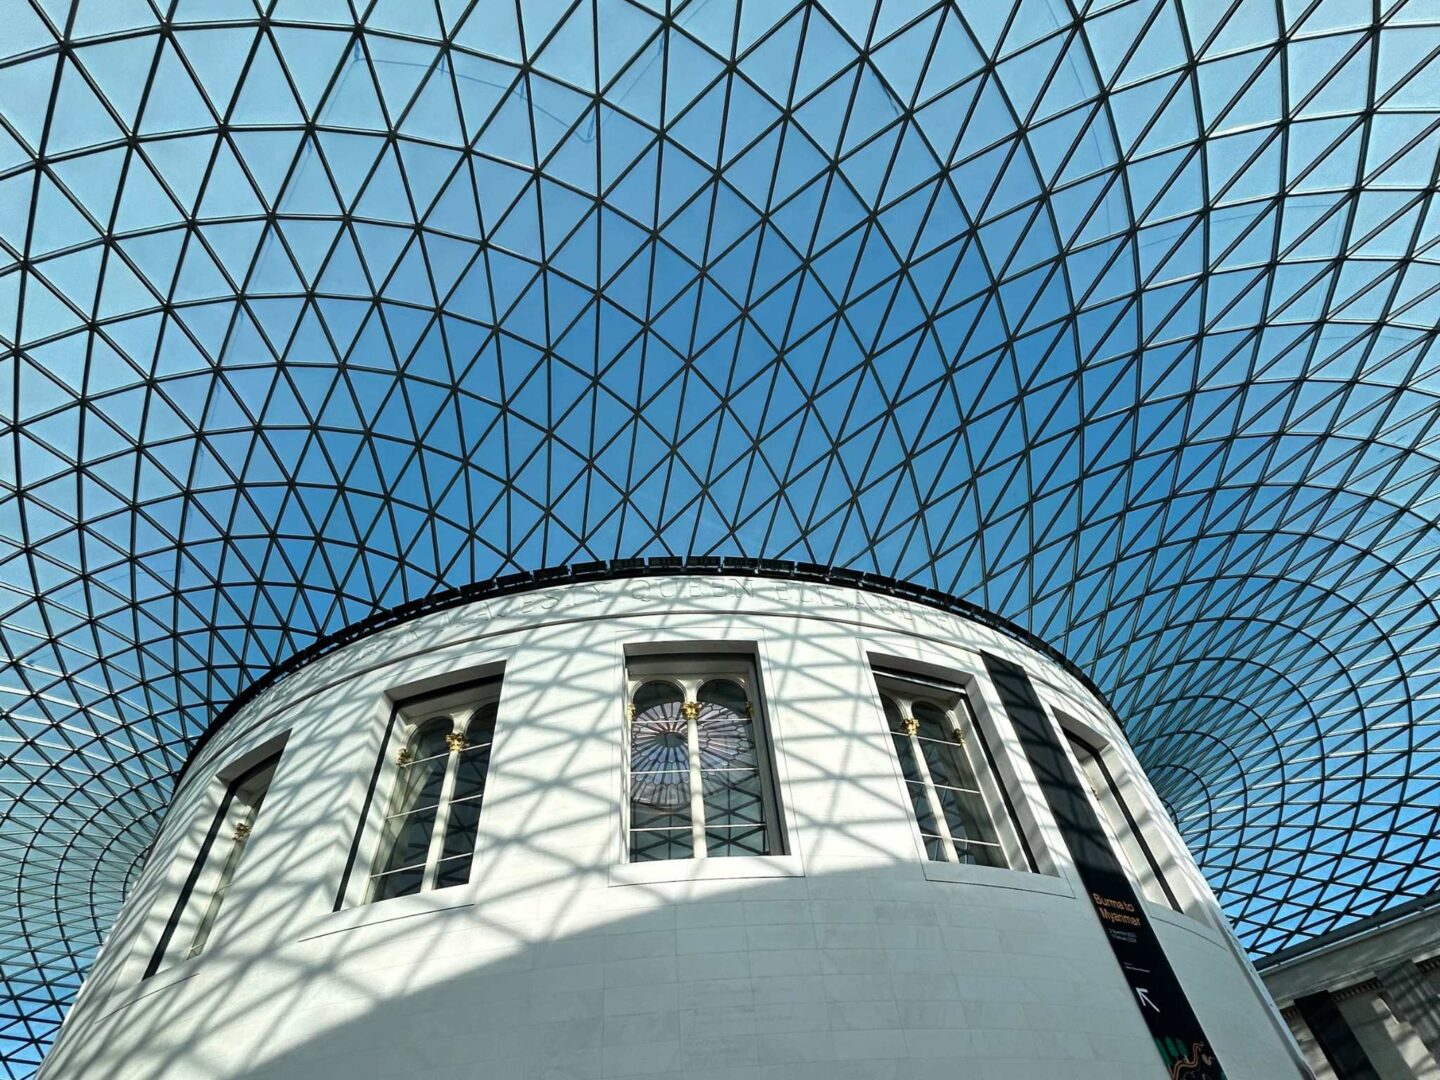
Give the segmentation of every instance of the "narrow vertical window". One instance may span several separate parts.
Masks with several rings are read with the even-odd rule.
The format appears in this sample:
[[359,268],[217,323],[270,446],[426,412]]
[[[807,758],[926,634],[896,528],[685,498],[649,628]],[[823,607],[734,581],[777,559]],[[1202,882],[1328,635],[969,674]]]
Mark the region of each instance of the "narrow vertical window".
[[260,810],[279,761],[276,753],[227,782],[219,810],[202,844],[200,853],[190,873],[145,974],[147,978],[175,962],[200,955],[206,947],[253,833]]
[[1132,881],[1147,900],[1179,911],[1184,910],[1170,887],[1150,847],[1141,836],[1139,828],[1123,799],[1114,778],[1104,763],[1099,751],[1067,729],[1065,733],[1078,765],[1081,778],[1088,790],[1107,832],[1112,846]]
[[1005,867],[1010,865],[995,818],[979,779],[987,760],[983,753],[977,756],[975,743],[982,737],[973,722],[963,690],[928,681],[913,681],[876,673],[885,718],[904,779],[908,801],[930,861]]
[[745,657],[692,656],[632,658],[629,663],[628,735],[629,849],[631,862],[784,853],[768,743],[758,707],[758,685],[752,663]]
[[499,680],[492,680],[463,694],[451,694],[398,707],[406,738],[391,768],[392,790],[380,830],[378,849],[366,894],[367,903],[469,882],[473,862],[498,707]]

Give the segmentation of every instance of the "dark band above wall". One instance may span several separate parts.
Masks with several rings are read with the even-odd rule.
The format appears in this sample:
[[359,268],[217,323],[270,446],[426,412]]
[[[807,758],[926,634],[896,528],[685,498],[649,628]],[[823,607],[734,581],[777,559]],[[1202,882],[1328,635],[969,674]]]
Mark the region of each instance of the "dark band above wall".
[[1010,661],[985,653],[984,662],[1007,713],[1016,730],[1116,958],[1172,1080],[1224,1080],[1226,1075],[1167,959],[1140,900],[1113,849],[1052,724],[1046,716],[1025,670]]

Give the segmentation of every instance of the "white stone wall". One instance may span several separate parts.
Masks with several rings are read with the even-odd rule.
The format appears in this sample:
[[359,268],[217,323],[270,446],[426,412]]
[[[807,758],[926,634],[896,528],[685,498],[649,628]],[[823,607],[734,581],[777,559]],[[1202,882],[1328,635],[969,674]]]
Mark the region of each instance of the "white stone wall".
[[[569,1078],[658,1076],[713,1080],[972,1077],[1158,1080],[1165,1073],[977,654],[983,648],[1025,665],[1045,703],[1116,743],[1110,765],[1134,773],[1142,824],[1186,900],[1187,914],[1152,908],[1173,963],[1232,1080],[1296,1076],[1285,1035],[1227,935],[1211,897],[1101,706],[1057,665],[994,631],[941,612],[844,588],[728,578],[651,578],[537,591],[426,617],[328,656],[269,691],[230,721],[189,769],[150,859],[46,1065],[45,1080],[236,1078]],[[784,857],[625,865],[621,823],[624,648],[630,644],[690,641],[755,649],[791,851]],[[389,699],[504,663],[505,679],[474,874],[469,885],[334,911],[335,897],[385,731]],[[868,667],[873,655],[974,681],[972,697],[1043,873],[925,863]],[[142,973],[214,812],[218,770],[285,734],[284,757],[206,951],[142,981]]]

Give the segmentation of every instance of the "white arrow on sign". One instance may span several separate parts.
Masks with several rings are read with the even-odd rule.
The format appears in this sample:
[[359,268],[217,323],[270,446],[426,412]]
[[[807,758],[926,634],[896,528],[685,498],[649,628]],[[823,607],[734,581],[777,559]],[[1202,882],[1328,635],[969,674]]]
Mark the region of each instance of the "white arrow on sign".
[[1159,1009],[1151,999],[1147,988],[1136,987],[1135,990],[1142,1006],[1148,1006],[1158,1013],[1160,1013]]

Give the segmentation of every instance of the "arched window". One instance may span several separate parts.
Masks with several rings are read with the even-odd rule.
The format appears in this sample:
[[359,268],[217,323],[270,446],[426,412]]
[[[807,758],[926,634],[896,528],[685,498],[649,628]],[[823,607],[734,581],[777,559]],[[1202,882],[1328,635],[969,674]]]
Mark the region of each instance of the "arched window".
[[681,656],[632,658],[629,662],[631,696],[627,712],[629,727],[629,828],[631,861],[778,854],[784,850],[768,750],[754,704],[756,681],[753,667],[745,657]]
[[1064,732],[1079,767],[1079,777],[1088,790],[1099,813],[1099,818],[1108,835],[1106,839],[1134,884],[1149,901],[1180,911],[1185,910],[1168,881],[1153,848],[1146,840],[1104,759],[1101,751],[1067,727]]
[[938,861],[947,861],[946,845],[934,812],[926,773],[921,766],[911,739],[907,719],[900,706],[894,699],[887,696],[882,699],[884,711],[904,777],[908,797],[929,858]]
[[367,903],[466,883],[472,868],[498,707],[499,681],[491,681],[481,690],[456,701],[456,695],[400,708],[400,720],[407,720],[410,734],[393,765],[393,784],[366,897]]
[[909,802],[930,860],[993,866],[1009,866],[993,814],[978,778],[983,759],[973,760],[963,721],[971,721],[961,690],[904,681],[888,676],[879,679],[882,707],[901,768]]
[[706,848],[708,855],[768,854],[765,798],[751,708],[745,688],[735,679],[722,679],[703,682],[695,696],[699,705],[695,722],[699,752],[698,773],[703,792]]
[[684,695],[679,686],[668,682],[651,681],[641,684],[632,695],[632,717],[630,735],[631,861],[690,858],[694,851],[689,723],[683,714]]
[[176,962],[200,955],[207,945],[251,837],[280,758],[278,752],[228,778],[219,778],[225,786],[218,811],[145,972],[146,978]]
[[454,771],[454,786],[449,798],[443,843],[435,877],[435,888],[468,882],[477,839],[479,821],[494,734],[495,719],[499,704],[491,700],[474,711],[465,729],[463,748],[453,755]]

